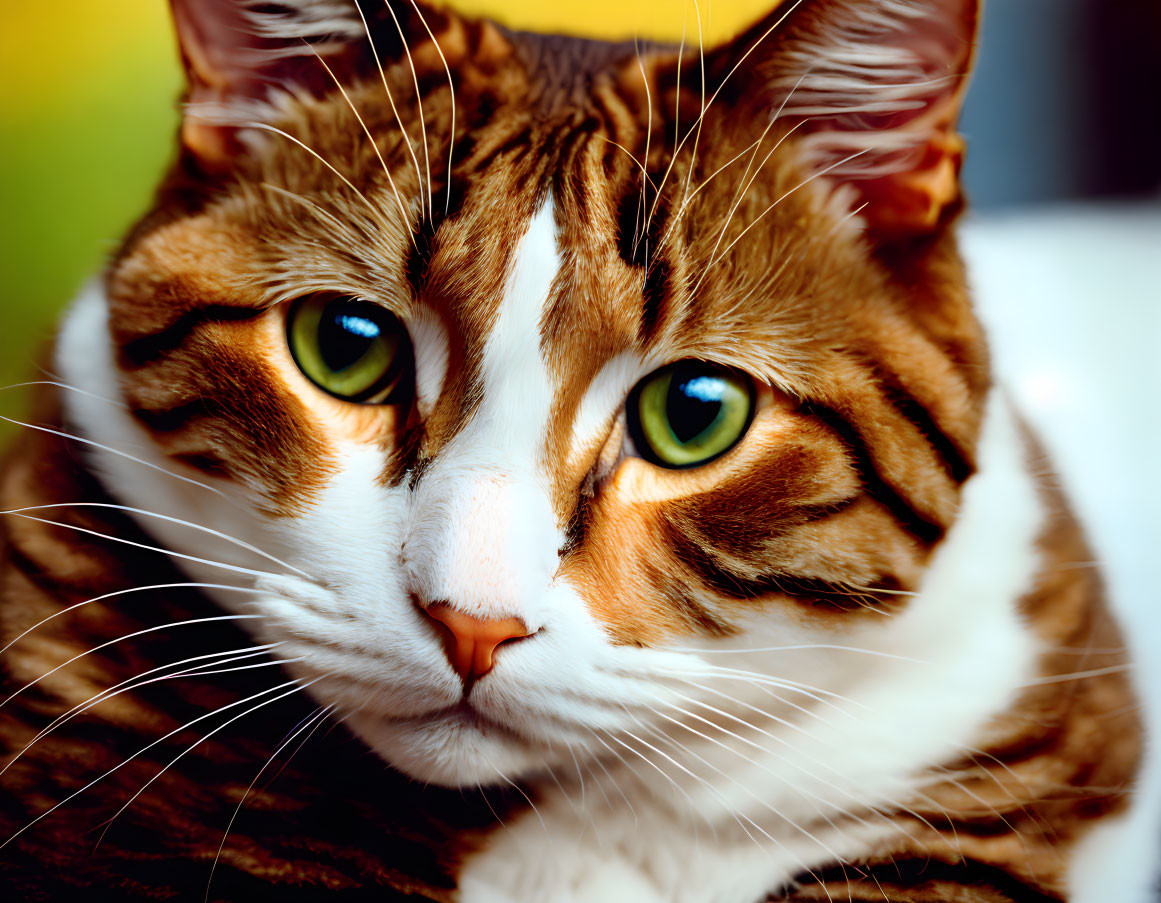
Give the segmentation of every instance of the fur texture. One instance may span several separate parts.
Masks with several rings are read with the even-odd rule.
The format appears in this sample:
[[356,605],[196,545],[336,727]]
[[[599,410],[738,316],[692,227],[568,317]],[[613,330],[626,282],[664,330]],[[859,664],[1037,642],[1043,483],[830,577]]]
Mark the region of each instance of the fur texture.
[[[1142,738],[1123,653],[1076,525],[1034,467],[1034,443],[991,380],[955,244],[960,146],[953,125],[977,20],[975,3],[819,0],[784,5],[736,41],[705,54],[520,34],[413,5],[181,3],[174,5],[191,87],[179,158],[151,210],[66,320],[54,357],[66,387],[44,392],[33,429],[4,468],[3,652],[9,689],[0,734],[9,749],[3,829],[20,858],[0,872],[17,889],[62,897],[84,886],[142,896],[187,893],[216,866],[209,897],[313,899],[328,889],[479,903],[496,901],[750,903],[762,900],[1068,900],[1072,851],[1125,811]],[[735,448],[701,467],[671,470],[646,462],[629,434],[625,397],[658,367],[695,359],[743,371],[756,386],[753,420]],[[353,405],[313,385],[286,342],[293,301],[312,295],[361,298],[392,312],[408,329],[416,392],[386,405]],[[429,608],[437,604],[480,619],[520,619],[530,636],[500,647],[486,675],[460,680]],[[115,815],[99,856],[88,859],[89,829]],[[262,782],[297,745],[304,749],[272,791]]]

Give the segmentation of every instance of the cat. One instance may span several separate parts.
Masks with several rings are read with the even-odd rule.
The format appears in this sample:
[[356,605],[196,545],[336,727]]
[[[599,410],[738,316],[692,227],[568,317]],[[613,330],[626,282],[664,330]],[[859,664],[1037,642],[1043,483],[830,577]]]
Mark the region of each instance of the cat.
[[4,682],[0,881],[11,899],[423,899],[469,903],[757,903],[761,901],[1129,901],[1144,875],[1102,873],[1107,851],[1125,843],[1145,738],[1128,661],[1079,529],[1018,414],[994,385],[956,244],[963,143],[954,128],[974,54],[978,0],[795,0],[717,48],[621,44],[521,33],[415,2],[172,0],[188,88],[176,158],[148,212],[65,318],[28,425],[3,464],[0,617]]

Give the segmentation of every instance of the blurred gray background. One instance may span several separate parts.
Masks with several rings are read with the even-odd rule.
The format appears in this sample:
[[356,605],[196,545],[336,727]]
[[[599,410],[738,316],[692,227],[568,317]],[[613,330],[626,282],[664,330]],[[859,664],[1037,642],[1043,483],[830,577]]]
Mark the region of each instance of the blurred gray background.
[[980,56],[961,127],[970,144],[965,174],[975,208],[982,210],[1088,197],[1161,196],[1161,0],[991,0],[986,4]]

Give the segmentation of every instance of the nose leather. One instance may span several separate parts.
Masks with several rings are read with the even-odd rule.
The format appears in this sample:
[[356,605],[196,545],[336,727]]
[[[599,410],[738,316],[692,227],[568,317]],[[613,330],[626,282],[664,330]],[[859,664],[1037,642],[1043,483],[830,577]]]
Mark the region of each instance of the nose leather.
[[495,619],[483,619],[457,610],[447,603],[437,602],[423,608],[425,614],[436,623],[443,637],[446,654],[453,668],[461,677],[466,688],[492,669],[494,652],[498,646],[507,641],[526,637],[532,634],[519,618]]

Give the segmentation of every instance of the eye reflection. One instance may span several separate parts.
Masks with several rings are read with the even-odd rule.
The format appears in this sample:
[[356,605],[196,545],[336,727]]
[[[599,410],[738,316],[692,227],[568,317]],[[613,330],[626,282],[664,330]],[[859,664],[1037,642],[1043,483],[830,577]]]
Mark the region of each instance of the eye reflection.
[[294,302],[288,316],[287,339],[291,353],[300,370],[317,386],[333,396],[352,402],[366,404],[400,404],[409,400],[413,376],[413,354],[406,328],[396,316],[380,306],[361,299],[342,296],[311,295]]
[[745,434],[753,418],[756,396],[753,381],[743,373],[720,365],[698,361],[681,361],[658,370],[641,381],[630,394],[627,406],[627,417],[630,436],[642,457],[659,466],[675,470],[703,465],[728,452]]

